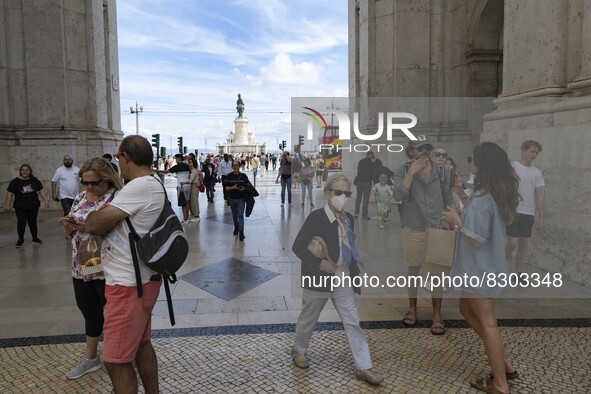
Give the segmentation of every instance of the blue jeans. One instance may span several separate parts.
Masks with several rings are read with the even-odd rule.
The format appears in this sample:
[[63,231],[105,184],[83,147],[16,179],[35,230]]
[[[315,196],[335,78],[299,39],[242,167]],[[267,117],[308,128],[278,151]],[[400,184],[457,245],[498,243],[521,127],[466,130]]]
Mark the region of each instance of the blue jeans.
[[285,179],[281,176],[281,204],[285,203],[285,192],[287,188],[288,196],[288,203],[291,204],[292,197],[291,186],[291,177]]
[[245,202],[244,198],[237,199],[229,198],[228,199],[231,208],[234,225],[235,229],[236,227],[240,233],[244,233],[244,222]]
[[211,182],[207,183],[205,183],[206,193],[208,200],[209,201],[213,201],[214,197],[214,193],[213,188],[214,190],[215,181],[212,180]]
[[302,182],[302,205],[305,201],[306,193],[307,190],[309,195],[310,204],[313,204],[313,200],[312,189],[313,183],[311,179],[308,183]]

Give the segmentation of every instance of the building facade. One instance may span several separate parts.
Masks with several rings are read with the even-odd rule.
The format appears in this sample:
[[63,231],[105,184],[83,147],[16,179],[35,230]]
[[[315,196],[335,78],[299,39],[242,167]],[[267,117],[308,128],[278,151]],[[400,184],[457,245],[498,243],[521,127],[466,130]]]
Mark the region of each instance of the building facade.
[[[477,110],[455,111],[445,107],[434,122],[416,126],[437,144],[444,145],[466,174],[467,166],[463,160],[480,141],[494,141],[506,149],[511,160],[519,160],[521,141],[528,139],[538,140],[545,148],[534,164],[543,171],[546,181],[546,228],[536,233],[532,239],[528,263],[551,272],[560,272],[577,283],[591,287],[591,221],[587,220],[591,211],[591,186],[585,180],[591,177],[591,0],[349,0],[349,91],[362,120],[361,129],[372,127],[371,111],[372,97],[398,97],[475,98]],[[394,168],[406,159],[400,155],[382,155],[381,159]],[[353,172],[356,160],[348,160],[345,171]]]

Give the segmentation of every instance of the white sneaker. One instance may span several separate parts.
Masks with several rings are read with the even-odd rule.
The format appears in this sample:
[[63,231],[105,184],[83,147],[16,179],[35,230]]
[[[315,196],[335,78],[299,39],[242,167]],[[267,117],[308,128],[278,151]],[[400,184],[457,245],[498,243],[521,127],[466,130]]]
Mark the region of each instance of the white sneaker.
[[190,220],[189,219],[185,219],[181,221],[181,224],[186,224],[190,223]]
[[67,375],[67,379],[73,380],[79,378],[87,373],[95,371],[101,368],[102,366],[99,355],[95,359],[91,360],[85,358],[71,371]]
[[200,222],[200,217],[191,217],[193,218],[189,219],[189,222]]

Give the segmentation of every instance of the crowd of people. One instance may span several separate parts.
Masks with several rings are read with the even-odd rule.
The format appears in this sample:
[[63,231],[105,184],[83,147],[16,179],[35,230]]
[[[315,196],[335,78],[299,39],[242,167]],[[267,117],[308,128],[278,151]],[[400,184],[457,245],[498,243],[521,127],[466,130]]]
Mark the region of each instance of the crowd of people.
[[[119,167],[108,156],[91,158],[78,169],[71,154],[66,155],[52,178],[52,199],[61,203],[64,215],[60,220],[65,236],[72,241],[72,276],[76,302],[85,320],[86,354],[67,377],[72,380],[102,367],[97,350],[100,336],[104,335],[104,362],[116,392],[137,392],[134,363],[147,393],[158,392],[157,358],[150,341],[151,314],[159,293],[162,278],[143,265],[140,270],[144,293],[138,297],[126,222],[130,220],[139,235],[146,234],[158,216],[164,201],[164,189],[155,173],[176,175],[178,202],[185,224],[200,219],[199,194],[205,191],[209,203],[213,202],[216,183],[221,183],[224,200],[231,209],[235,236],[244,241],[244,213],[250,197],[258,195],[245,170],[251,170],[254,180],[279,166],[275,183],[281,183],[281,207],[292,206],[292,188],[301,187],[303,207],[307,196],[313,208],[313,187],[323,188],[327,204],[308,215],[293,244],[292,250],[301,261],[301,274],[320,279],[337,275],[358,276],[364,264],[356,247],[355,223],[357,219],[369,219],[369,198],[375,196],[380,229],[384,229],[393,205],[397,205],[402,227],[403,258],[411,277],[421,273],[480,276],[483,272],[499,274],[522,270],[534,222],[540,230],[544,225],[544,181],[541,171],[532,164],[543,148],[537,141],[523,141],[520,159],[511,163],[505,151],[494,143],[485,142],[477,146],[469,158],[470,174],[465,182],[444,146],[434,146],[423,136],[409,143],[405,152],[409,160],[393,172],[370,152],[358,164],[356,177],[352,182],[344,175],[336,174],[327,179],[323,161],[284,153],[279,159],[274,155],[175,155],[173,164],[167,159],[155,169],[152,149],[145,137],[129,136],[124,139],[115,155]],[[369,347],[359,323],[355,295],[362,289],[342,283],[341,287],[304,286],[301,312],[297,322],[292,354],[294,364],[302,369],[311,366],[306,353],[319,315],[330,297],[342,320],[356,369],[355,378],[377,385],[385,378],[373,369]],[[489,376],[472,380],[470,386],[491,393],[510,393],[507,380],[517,378],[518,372],[505,355],[504,346],[496,324],[494,300],[503,290],[500,286],[463,287],[459,311],[482,340],[492,371]],[[36,219],[42,199],[47,209],[49,201],[42,184],[34,175],[30,165],[24,163],[6,190],[5,210],[15,209],[17,220],[17,248],[23,247],[25,228],[28,223],[33,242],[39,244]],[[428,228],[445,228],[458,232],[452,268],[426,262],[425,253]],[[432,335],[444,335],[446,331],[441,313],[444,289],[440,286],[432,286]],[[417,324],[417,287],[408,287],[409,309],[402,321],[411,328]],[[356,185],[355,213],[343,210]],[[88,271],[88,262],[99,258],[101,270]],[[515,268],[509,267],[516,249]]]

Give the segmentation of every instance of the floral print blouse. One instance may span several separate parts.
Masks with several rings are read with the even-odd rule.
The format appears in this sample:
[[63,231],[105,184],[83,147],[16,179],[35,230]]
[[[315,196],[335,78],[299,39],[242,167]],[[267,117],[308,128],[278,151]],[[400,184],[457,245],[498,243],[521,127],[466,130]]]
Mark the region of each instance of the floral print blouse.
[[[92,212],[97,211],[107,205],[113,198],[117,190],[115,188],[111,188],[97,201],[91,201],[87,199],[86,192],[85,190],[77,196],[74,201],[69,215],[73,216],[77,222],[84,222],[89,214]],[[104,275],[102,272],[86,276],[82,275],[82,264],[78,255],[78,252],[81,241],[87,234],[80,232],[74,232],[72,238],[72,276],[77,279],[81,279],[85,281],[98,280],[104,280]],[[102,236],[96,235],[94,237],[100,237]]]

